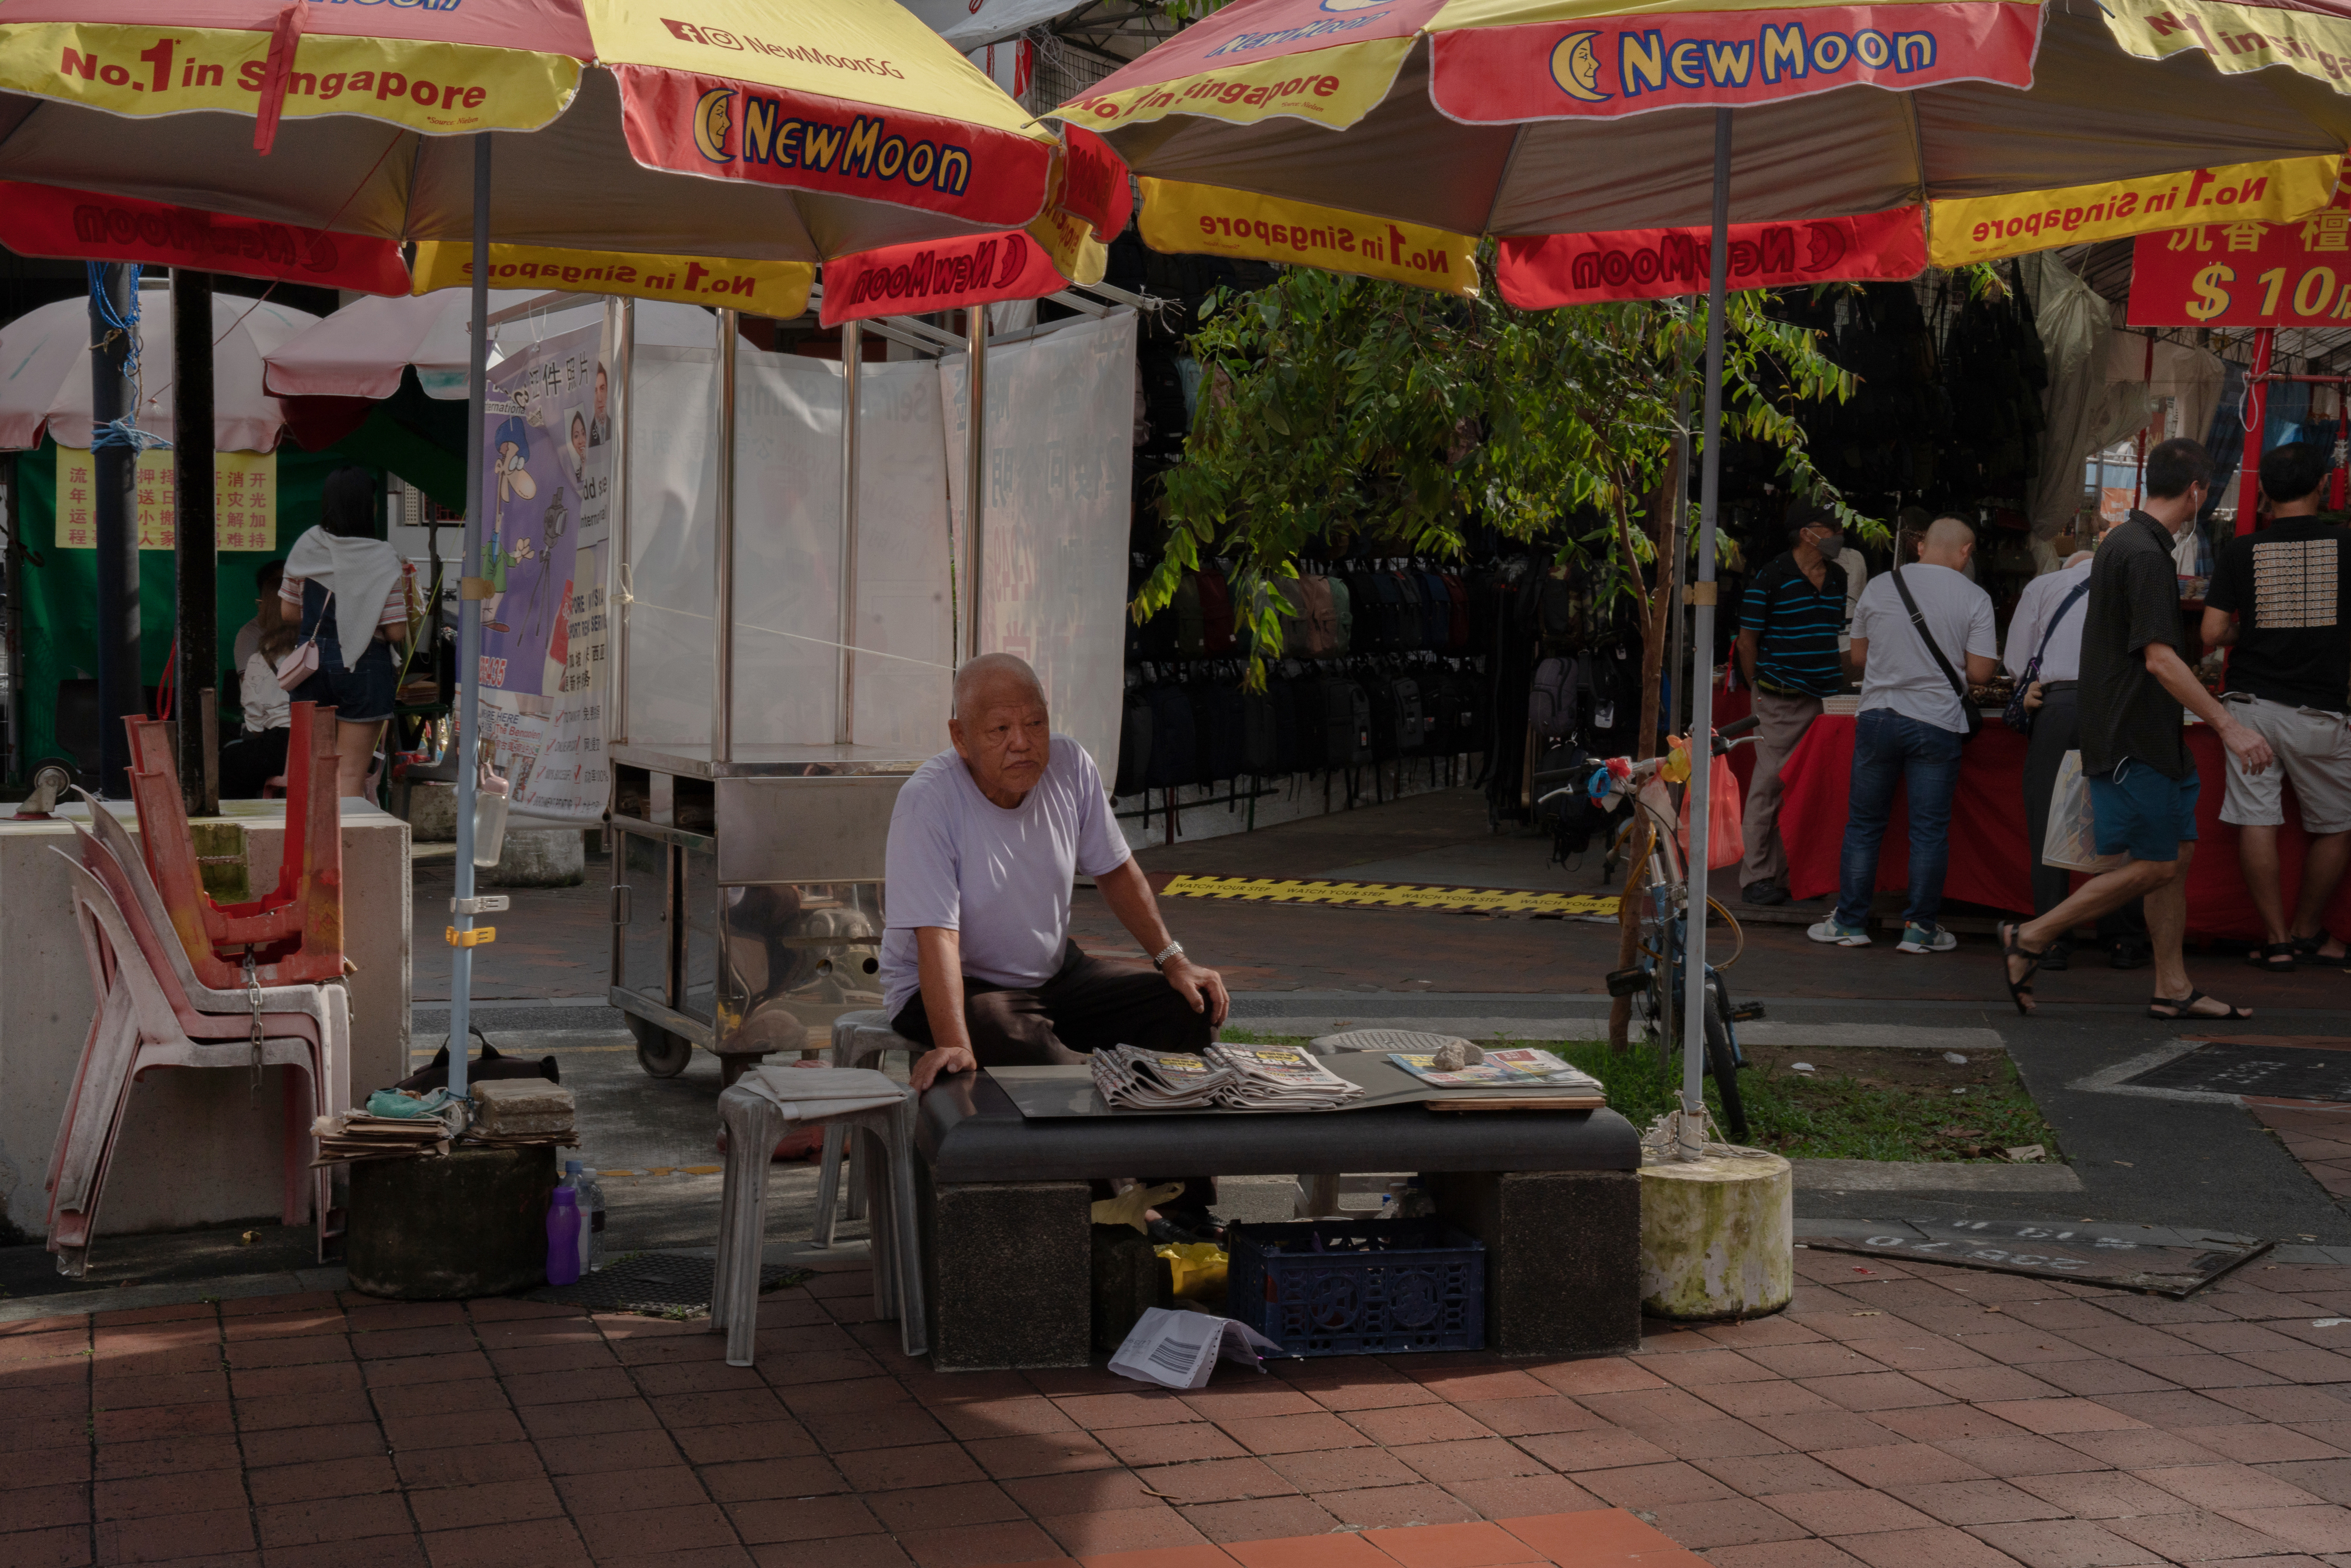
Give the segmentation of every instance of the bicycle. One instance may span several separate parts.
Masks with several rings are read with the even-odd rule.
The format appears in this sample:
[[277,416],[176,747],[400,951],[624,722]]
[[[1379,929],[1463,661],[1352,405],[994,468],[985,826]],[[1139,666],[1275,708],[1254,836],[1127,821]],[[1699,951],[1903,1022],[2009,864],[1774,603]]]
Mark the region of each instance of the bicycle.
[[[1633,856],[1642,866],[1630,894],[1638,920],[1636,965],[1606,976],[1609,995],[1630,998],[1669,1071],[1677,1065],[1682,1043],[1676,1021],[1687,979],[1687,869],[1682,856],[1677,806],[1659,770],[1670,754],[1638,761],[1622,758],[1606,759],[1581,779],[1569,772],[1537,775],[1537,787],[1558,784],[1539,797],[1538,805],[1579,791],[1604,809],[1619,799],[1631,801],[1635,810],[1624,832],[1638,839]],[[1737,1041],[1735,1023],[1763,1017],[1761,1004],[1736,1005],[1724,976],[1743,953],[1744,935],[1734,915],[1709,896],[1704,902],[1728,929],[1733,944],[1729,957],[1706,964],[1702,1030],[1707,1066],[1720,1098],[1725,1130],[1733,1143],[1743,1143],[1750,1134],[1736,1075],[1746,1061]],[[1716,731],[1710,755],[1724,756],[1739,745],[1750,744],[1760,721],[1750,716]]]

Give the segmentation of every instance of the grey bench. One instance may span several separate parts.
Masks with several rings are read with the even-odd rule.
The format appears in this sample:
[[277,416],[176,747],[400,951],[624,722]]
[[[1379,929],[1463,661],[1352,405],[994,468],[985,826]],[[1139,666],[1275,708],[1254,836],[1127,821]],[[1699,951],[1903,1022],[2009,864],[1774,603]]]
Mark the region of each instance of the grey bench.
[[1374,1167],[1426,1175],[1441,1218],[1487,1245],[1487,1347],[1507,1355],[1590,1355],[1635,1349],[1640,1341],[1640,1149],[1635,1129],[1616,1112],[1433,1112],[1416,1105],[1310,1114],[1115,1116],[1028,1120],[984,1071],[943,1078],[923,1097],[916,1127],[916,1184],[935,1365],[943,1371],[1077,1366],[1090,1362],[1091,1178],[1180,1172],[1197,1175],[1332,1175]]

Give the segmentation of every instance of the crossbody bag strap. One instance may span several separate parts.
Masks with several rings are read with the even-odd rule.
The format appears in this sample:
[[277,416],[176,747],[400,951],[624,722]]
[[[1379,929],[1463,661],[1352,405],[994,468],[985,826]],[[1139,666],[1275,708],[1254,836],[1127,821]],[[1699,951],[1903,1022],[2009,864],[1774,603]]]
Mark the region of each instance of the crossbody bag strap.
[[1930,655],[1949,682],[1964,706],[1968,695],[1968,688],[1937,643],[1928,628],[1923,614],[1901,576],[1901,568],[1897,567],[1892,574],[1894,584],[1907,611],[1911,620]]
[[2045,631],[2032,662],[2037,666],[2045,655],[2047,646],[2070,610],[2086,594],[2088,584],[2086,580],[2072,590],[2061,603]]

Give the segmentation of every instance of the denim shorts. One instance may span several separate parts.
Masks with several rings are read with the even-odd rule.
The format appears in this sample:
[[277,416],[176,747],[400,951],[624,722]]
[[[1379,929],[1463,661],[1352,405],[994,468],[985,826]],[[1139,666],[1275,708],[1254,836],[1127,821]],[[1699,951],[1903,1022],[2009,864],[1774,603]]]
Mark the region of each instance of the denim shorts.
[[308,702],[334,708],[339,722],[367,723],[388,719],[393,711],[397,666],[390,642],[372,638],[355,667],[345,667],[337,637],[322,633],[317,639],[319,669],[288,695],[291,701]]
[[2196,808],[2200,792],[2200,775],[2192,768],[2184,779],[2175,779],[2139,760],[2126,758],[2106,775],[2087,775],[2095,827],[2095,850],[2100,854],[2126,853],[2134,860],[2168,862],[2179,860],[2179,843],[2197,840]]

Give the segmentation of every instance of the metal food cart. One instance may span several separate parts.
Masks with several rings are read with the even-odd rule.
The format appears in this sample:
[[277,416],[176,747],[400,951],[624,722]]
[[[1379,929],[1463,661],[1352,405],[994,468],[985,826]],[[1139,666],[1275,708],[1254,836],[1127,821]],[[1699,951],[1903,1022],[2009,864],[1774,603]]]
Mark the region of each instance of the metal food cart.
[[[705,570],[700,538],[690,552],[695,611],[653,632],[632,519],[639,462],[673,462],[671,444],[692,438],[674,389],[641,377],[640,357],[684,352],[637,347],[632,309],[623,302],[615,343],[616,422],[626,434],[615,452],[617,581],[611,632],[612,895],[609,1001],[625,1015],[645,1071],[659,1078],[681,1072],[697,1046],[720,1055],[726,1082],[771,1053],[822,1050],[840,1012],[880,1007],[884,844],[897,790],[942,741],[949,665],[980,651],[986,403],[988,350],[983,310],[965,335],[903,316],[844,326],[839,381],[841,477],[836,563],[818,559],[805,528],[791,560],[837,591],[837,639],[804,636],[770,605],[762,636],[790,638],[799,681],[820,685],[813,645],[831,647],[831,742],[778,741],[769,666],[745,667],[737,635],[738,600],[767,593],[782,563],[772,551],[738,574],[738,554],[771,546],[778,488],[746,504],[759,531],[737,535],[738,450],[757,455],[761,408],[752,409],[739,444],[737,315],[717,312],[716,365],[715,454],[705,468],[714,502]],[[888,421],[861,435],[861,380],[879,398],[909,361],[860,366],[866,332],[932,355],[968,354],[963,405],[971,426],[959,473],[965,559],[955,559],[953,516],[943,559],[911,569],[883,507],[867,523],[873,580],[897,571],[902,595],[878,608],[860,597],[860,444],[876,443],[863,477],[870,494],[892,481]],[[893,618],[917,620],[949,612],[922,666],[924,725],[897,725],[901,744],[863,744],[857,736],[859,660],[877,657],[870,638]],[[709,671],[707,740],[649,716],[664,698],[632,691],[632,643],[653,635],[670,636],[665,693],[678,685],[677,626],[690,627],[695,672],[706,644]],[[1096,285],[1053,298],[1097,319],[1143,301]],[[898,665],[869,665],[868,724],[906,688]],[[903,580],[915,569],[934,578],[925,601],[908,609]],[[675,507],[638,530],[677,527]],[[742,477],[756,493],[761,470],[752,456]],[[682,421],[668,436],[654,429],[664,418]],[[669,494],[649,481],[648,507]]]

